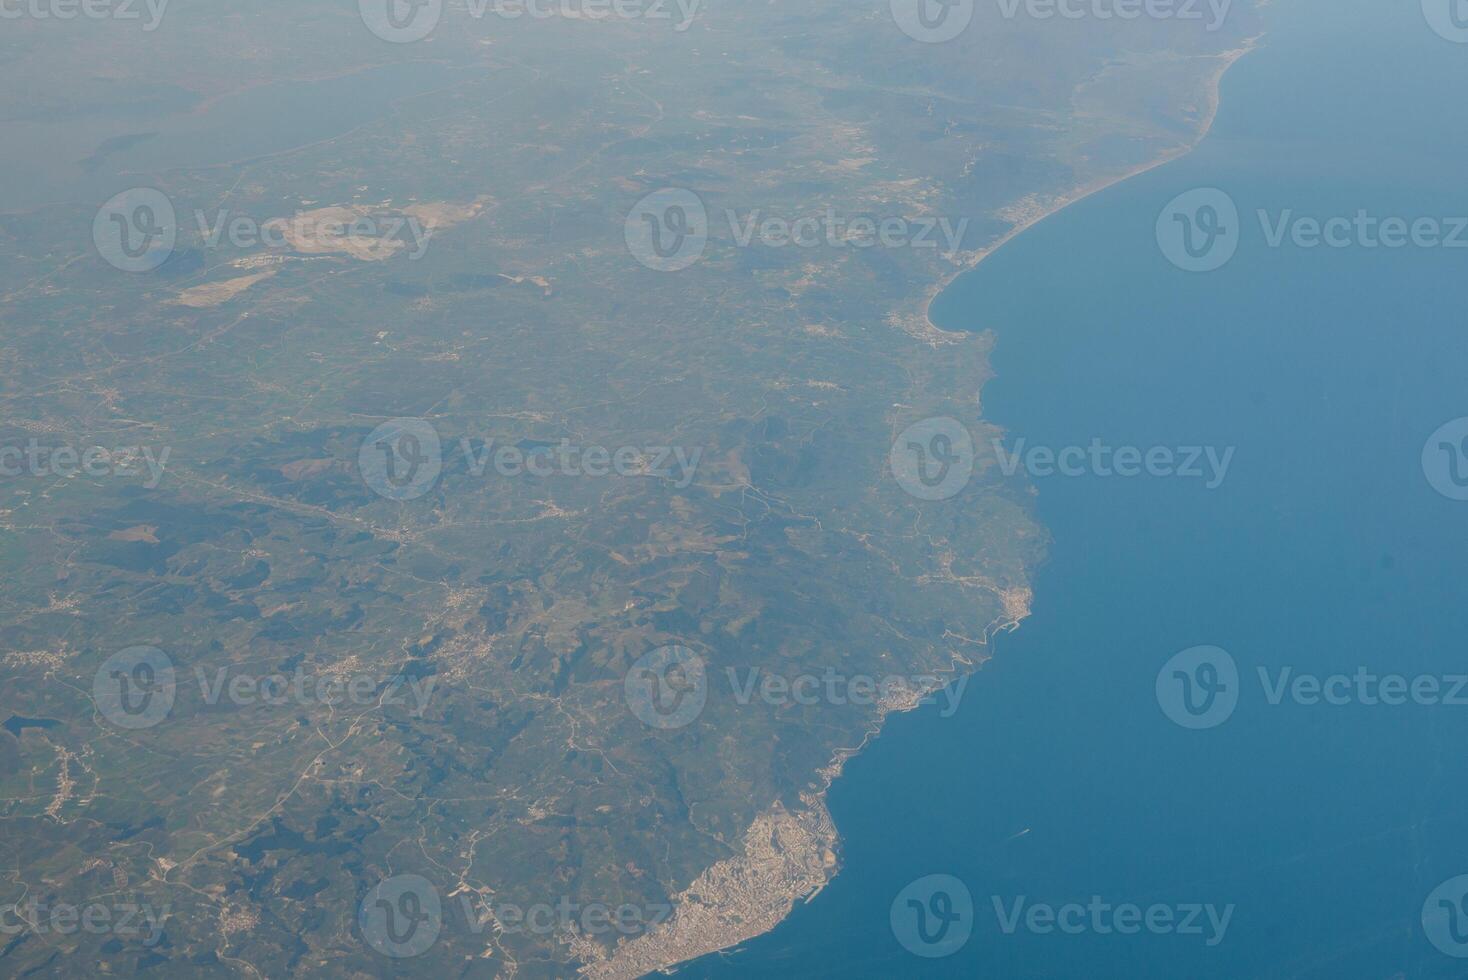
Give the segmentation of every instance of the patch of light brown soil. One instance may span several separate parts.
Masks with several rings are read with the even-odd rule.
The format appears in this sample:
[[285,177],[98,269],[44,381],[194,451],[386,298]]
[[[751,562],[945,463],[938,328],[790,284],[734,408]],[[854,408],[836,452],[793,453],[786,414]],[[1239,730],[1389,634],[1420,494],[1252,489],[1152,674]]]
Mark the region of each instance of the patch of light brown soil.
[[158,544],[159,540],[156,534],[158,528],[154,525],[138,525],[133,527],[112,532],[108,536],[109,540],[125,542],[138,542],[152,544]]
[[194,308],[206,308],[216,306],[228,301],[262,280],[270,278],[275,274],[274,270],[263,272],[213,283],[208,283],[182,291],[176,299],[177,304]]
[[415,218],[428,230],[433,231],[449,228],[474,218],[482,212],[488,198],[481,197],[468,204],[464,205],[447,202],[432,202],[409,205],[402,208],[402,214]]
[[334,206],[295,213],[294,217],[273,219],[263,226],[267,233],[280,236],[294,252],[308,255],[345,254],[362,261],[381,261],[391,257],[407,245],[399,239],[358,233],[354,225],[369,214],[369,209],[361,207]]

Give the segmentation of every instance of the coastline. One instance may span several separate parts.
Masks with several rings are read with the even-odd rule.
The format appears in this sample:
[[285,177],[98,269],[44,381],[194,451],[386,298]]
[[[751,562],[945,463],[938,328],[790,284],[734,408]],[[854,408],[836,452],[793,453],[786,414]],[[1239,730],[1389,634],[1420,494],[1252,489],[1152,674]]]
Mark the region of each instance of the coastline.
[[[777,802],[754,820],[744,834],[744,852],[711,865],[673,900],[674,916],[645,935],[621,942],[610,951],[573,933],[564,936],[571,951],[581,962],[577,974],[587,980],[632,980],[657,973],[668,974],[704,956],[733,949],[776,928],[798,904],[811,902],[840,872],[840,836],[828,807],[828,792],[846,764],[882,732],[889,715],[915,710],[945,685],[941,682],[933,687],[912,691],[879,705],[879,712],[855,747],[837,748],[828,764],[817,771],[818,785],[799,794],[802,807],[794,811]],[[970,660],[956,654],[944,676],[958,676],[961,666],[975,670],[992,657],[992,642],[1001,634],[1015,630],[1030,613],[1031,589],[1024,587],[999,592],[1006,612],[986,627],[981,643],[986,654]]]
[[[827,805],[830,788],[852,758],[882,732],[888,715],[915,709],[932,691],[925,691],[900,704],[885,704],[857,746],[836,750],[830,763],[818,771],[819,786],[799,795],[805,809],[793,813],[779,804],[758,817],[747,831],[745,853],[714,864],[675,898],[675,915],[656,931],[620,945],[608,955],[599,947],[570,936],[571,949],[583,960],[578,974],[591,980],[628,980],[657,973],[670,974],[705,955],[729,950],[769,932],[785,920],[798,902],[811,902],[841,870],[839,833]],[[929,338],[955,336],[932,321],[932,304],[947,288],[1021,234],[1084,199],[1188,155],[1208,137],[1220,108],[1222,80],[1230,68],[1259,44],[1262,34],[1246,39],[1240,47],[1211,56],[1218,62],[1203,84],[1204,109],[1193,139],[1121,174],[1102,177],[1055,199],[1052,203],[1015,224],[991,244],[977,251],[950,275],[938,279],[922,297],[922,328]],[[1013,606],[1006,596],[1006,615],[992,623],[982,641],[988,654],[997,635],[1015,630],[1029,614],[1030,589]],[[949,672],[956,676],[961,665],[976,669],[993,654],[971,661],[956,655]],[[730,892],[760,895],[757,902],[742,901]]]
[[960,278],[977,267],[1011,241],[1035,226],[1087,198],[1188,155],[1204,141],[1211,131],[1221,104],[1221,83],[1229,69],[1240,59],[1255,49],[1264,35],[1260,34],[1246,39],[1242,46],[1213,56],[1219,63],[1215,70],[1207,77],[1204,92],[1206,99],[1205,110],[1194,138],[1187,143],[1121,174],[1099,178],[1057,198],[1051,205],[1014,225],[991,244],[981,249],[950,275],[936,282],[925,294],[922,303],[923,317],[927,329],[943,333],[953,333],[934,323],[931,315],[932,305],[941,294]]

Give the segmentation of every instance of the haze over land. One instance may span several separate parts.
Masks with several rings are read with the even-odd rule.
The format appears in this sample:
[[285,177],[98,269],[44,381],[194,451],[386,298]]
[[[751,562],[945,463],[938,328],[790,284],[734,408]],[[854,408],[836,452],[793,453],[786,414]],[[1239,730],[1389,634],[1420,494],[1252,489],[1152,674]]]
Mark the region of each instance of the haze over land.
[[[925,313],[934,291],[1011,232],[1078,195],[1190,147],[1212,116],[1218,75],[1258,28],[1243,3],[1214,31],[1192,21],[1007,18],[987,4],[956,40],[926,44],[901,30],[885,1],[705,2],[690,23],[671,18],[501,18],[450,6],[423,40],[383,42],[349,2],[170,6],[158,24],[20,19],[3,23],[0,116],[18,135],[0,168],[1,446],[39,449],[0,485],[0,699],[10,734],[0,734],[0,904],[128,902],[159,912],[162,931],[27,933],[4,948],[5,972],[63,973],[81,963],[175,975],[380,975],[404,950],[373,932],[379,883],[416,875],[443,909],[434,942],[397,965],[424,974],[633,977],[764,932],[840,868],[823,790],[884,716],[987,658],[992,634],[1023,619],[1045,543],[1023,480],[998,469],[979,408],[991,338],[936,330]],[[925,499],[891,472],[894,441],[913,424],[959,419],[979,451],[974,475],[944,499]],[[132,187],[165,199],[176,239],[157,268],[132,274],[108,263],[106,201]],[[686,650],[702,679],[702,709],[674,724],[650,724],[633,684],[665,648]],[[643,251],[641,202],[662,191],[704,220],[701,254]],[[766,676],[901,679],[872,697],[739,697],[751,670]],[[99,692],[119,676],[156,679],[170,668],[172,705],[146,727],[121,724]],[[891,220],[918,232],[858,249],[846,234]],[[64,463],[63,448],[106,447],[107,467]],[[143,646],[163,653],[147,672],[114,657]],[[633,910],[612,928],[586,910]],[[821,228],[808,248],[778,232]]]

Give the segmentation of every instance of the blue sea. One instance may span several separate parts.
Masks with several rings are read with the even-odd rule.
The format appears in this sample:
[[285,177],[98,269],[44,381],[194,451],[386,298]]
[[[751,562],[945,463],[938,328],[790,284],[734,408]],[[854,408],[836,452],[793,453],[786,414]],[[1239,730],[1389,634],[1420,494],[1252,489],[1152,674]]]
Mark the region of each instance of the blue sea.
[[[1038,573],[1033,618],[1005,637],[950,719],[933,707],[893,719],[830,792],[843,842],[842,874],[768,936],[686,968],[686,977],[1468,977],[1468,903],[1468,779],[1468,690],[1453,691],[1468,668],[1468,501],[1468,386],[1468,248],[1445,247],[1468,208],[1468,48],[1432,30],[1418,0],[1287,0],[1270,6],[1266,39],[1227,74],[1215,129],[1195,153],[1075,204],[1020,236],[941,296],[933,311],[940,325],[993,329],[997,378],[984,389],[984,413],[1008,431],[1007,447],[1209,447],[1234,453],[1219,485],[1179,476],[1034,475],[1038,514],[1055,539],[1050,562]],[[1219,240],[1235,252],[1214,271],[1185,271],[1173,263],[1212,265]]]

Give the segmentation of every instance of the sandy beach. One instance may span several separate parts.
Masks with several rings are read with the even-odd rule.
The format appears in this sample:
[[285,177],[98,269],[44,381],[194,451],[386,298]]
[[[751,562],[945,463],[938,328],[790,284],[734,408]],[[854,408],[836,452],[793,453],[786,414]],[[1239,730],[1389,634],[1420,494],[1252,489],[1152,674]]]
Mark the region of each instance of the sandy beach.
[[1257,46],[1261,36],[1255,36],[1240,47],[1215,56],[1218,64],[1207,80],[1204,92],[1205,104],[1198,131],[1190,142],[1126,172],[1100,178],[1059,197],[1053,205],[1016,224],[986,248],[980,250],[965,264],[951,275],[937,282],[926,294],[923,305],[928,328],[940,332],[945,332],[931,320],[931,307],[936,298],[960,277],[978,266],[1008,243],[1036,225],[1089,197],[1132,178],[1151,171],[1189,154],[1209,135],[1219,108],[1222,79],[1233,65]]

